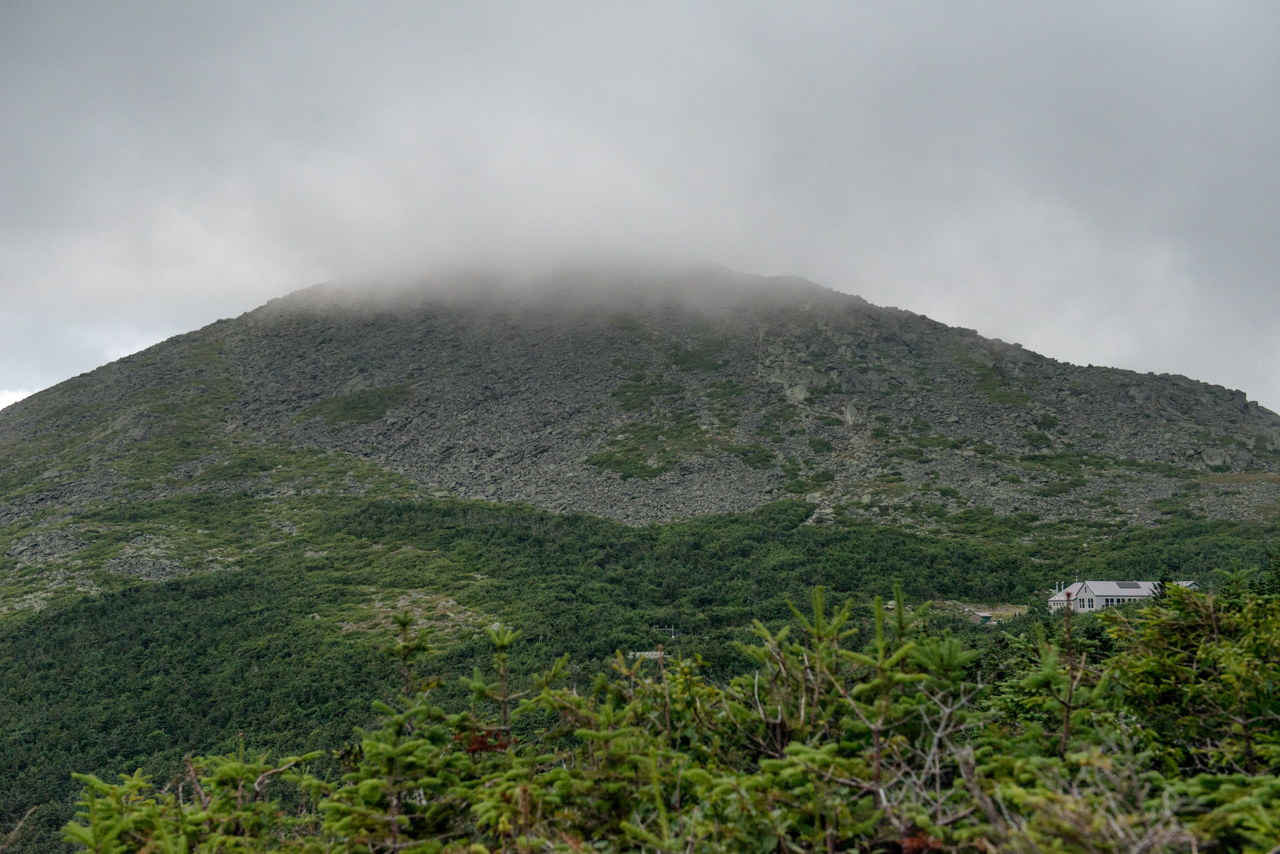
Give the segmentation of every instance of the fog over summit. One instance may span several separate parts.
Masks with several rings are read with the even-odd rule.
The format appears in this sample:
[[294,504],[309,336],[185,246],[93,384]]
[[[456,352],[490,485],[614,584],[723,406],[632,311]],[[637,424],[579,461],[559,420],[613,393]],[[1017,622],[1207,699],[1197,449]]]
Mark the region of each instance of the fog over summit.
[[1280,13],[1273,4],[1075,4],[1072,8],[816,4],[797,10],[735,4],[646,4],[607,9],[581,4],[349,8],[338,4],[99,6],[53,3],[6,6],[0,13],[0,157],[0,403],[317,281],[409,277],[434,268],[547,266],[553,259],[601,252],[704,259],[767,275],[794,275],[1010,341],[1065,361],[1185,375],[1235,389],[1280,409],[1275,283],[1280,277],[1280,170],[1273,153],[1280,148]]

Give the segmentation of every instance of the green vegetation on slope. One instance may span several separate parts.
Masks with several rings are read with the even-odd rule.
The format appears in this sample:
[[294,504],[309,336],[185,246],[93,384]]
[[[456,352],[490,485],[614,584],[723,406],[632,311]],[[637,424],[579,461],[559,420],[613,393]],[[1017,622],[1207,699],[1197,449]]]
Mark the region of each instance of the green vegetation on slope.
[[602,469],[618,472],[624,480],[632,477],[653,478],[670,470],[682,457],[705,452],[713,443],[714,435],[700,424],[697,413],[689,410],[667,414],[659,420],[652,422],[627,422],[604,442],[601,450],[587,457],[586,463]]
[[301,417],[316,416],[324,418],[326,422],[333,424],[345,422],[370,423],[383,418],[389,410],[408,399],[410,392],[409,382],[405,382],[398,385],[366,389],[325,399],[306,408]]
[[1019,408],[1027,406],[1033,398],[1030,394],[1011,388],[1013,381],[997,365],[988,366],[976,361],[969,356],[963,347],[956,347],[954,353],[956,361],[973,371],[977,376],[976,390],[993,402]]
[[715,358],[724,348],[724,343],[719,341],[710,341],[701,343],[690,349],[686,350],[675,348],[671,351],[672,364],[679,370],[683,372],[694,370],[709,372],[716,371],[724,367],[726,363],[722,363]]
[[597,678],[588,690],[566,686],[568,655],[531,680],[511,663],[519,632],[503,625],[488,629],[493,665],[457,682],[473,694],[470,710],[450,714],[438,704],[440,680],[415,678],[411,664],[424,645],[401,620],[402,635],[388,650],[402,662],[403,693],[343,756],[343,778],[316,772],[322,752],[279,760],[238,753],[197,759],[174,778],[201,806],[185,805],[181,793],[134,775],[116,784],[85,775],[84,811],[65,830],[81,850],[165,854],[230,846],[239,851],[582,851],[974,851],[1220,851],[1262,854],[1280,844],[1280,694],[1280,596],[1251,594],[1235,573],[1217,596],[1170,588],[1156,602],[1110,612],[1101,638],[1065,620],[974,647],[932,625],[928,606],[910,610],[899,593],[889,615],[878,598],[870,625],[856,625],[850,604],[830,612],[822,588],[813,590],[811,609],[779,632],[757,623],[753,644],[741,646],[751,670],[727,682],[707,679],[697,659],[615,660],[613,678]]
[[[298,496],[272,503],[245,493],[203,494],[102,508],[84,519],[97,548],[161,534],[191,550],[189,560],[208,547],[226,555],[221,569],[161,583],[132,582],[104,572],[99,595],[68,594],[39,612],[10,615],[0,623],[0,822],[13,822],[33,803],[45,804],[31,820],[44,841],[70,815],[71,768],[104,776],[138,767],[167,774],[185,753],[227,750],[241,731],[252,746],[275,750],[325,749],[341,740],[374,698],[386,695],[391,672],[376,652],[387,636],[389,614],[406,609],[438,633],[429,671],[460,676],[484,658],[480,627],[498,620],[521,628],[524,639],[511,650],[513,666],[530,673],[564,654],[572,655],[571,681],[585,687],[616,651],[650,651],[663,642],[683,655],[701,655],[712,677],[722,679],[749,666],[734,645],[748,639],[753,618],[776,630],[791,618],[786,600],[800,601],[815,584],[855,600],[854,620],[866,625],[870,596],[888,594],[895,578],[902,579],[908,598],[1037,603],[1053,580],[1081,577],[1204,578],[1236,558],[1248,566],[1262,564],[1276,528],[1175,519],[1156,529],[1132,529],[1089,543],[1078,528],[974,511],[951,515],[944,535],[914,533],[839,516],[831,526],[804,525],[812,505],[785,501],[756,511],[639,528],[589,516],[558,516],[526,507],[376,496]],[[466,704],[457,688],[440,695],[442,703]]]

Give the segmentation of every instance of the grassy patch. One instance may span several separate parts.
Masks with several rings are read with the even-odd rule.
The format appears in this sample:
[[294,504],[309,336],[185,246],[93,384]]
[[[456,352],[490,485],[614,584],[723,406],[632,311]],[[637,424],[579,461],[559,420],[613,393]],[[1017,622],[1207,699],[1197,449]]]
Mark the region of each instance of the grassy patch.
[[794,404],[788,403],[782,403],[767,411],[757,431],[758,435],[771,441],[777,445],[784,441],[783,430],[795,420],[797,410]]
[[229,448],[228,438],[211,428],[225,418],[226,409],[238,396],[239,384],[225,377],[185,382],[166,389],[159,389],[153,396],[157,399],[145,409],[150,419],[151,430],[148,437],[130,447],[130,453],[119,467],[120,473],[136,482],[148,483],[171,473],[176,466],[194,461],[211,453],[221,453]]
[[1019,408],[1025,407],[1032,399],[1029,394],[1000,388],[992,383],[980,382],[977,389],[982,393],[992,402]]
[[1154,499],[1150,503],[1150,508],[1157,511],[1163,515],[1173,515],[1186,513],[1189,507],[1190,497],[1185,495],[1175,494],[1176,495]]
[[1062,476],[1073,476],[1080,473],[1083,468],[1089,468],[1101,473],[1111,466],[1112,458],[1099,455],[1060,453],[1058,454],[1028,454],[1020,457],[1019,462],[1025,468],[1033,467],[1050,471]]
[[931,458],[925,455],[925,452],[921,448],[913,446],[895,447],[886,453],[887,457],[902,459],[921,464],[931,462]]
[[1059,497],[1087,484],[1087,480],[1082,475],[1076,475],[1068,479],[1053,481],[1044,485],[1035,491],[1038,495],[1050,497]]
[[680,372],[695,370],[710,372],[719,370],[727,364],[719,361],[715,358],[724,346],[722,342],[714,341],[709,341],[700,344],[690,350],[682,350],[673,348],[670,354],[672,363]]
[[754,469],[762,469],[770,467],[773,463],[775,457],[774,453],[758,443],[745,446],[737,446],[731,445],[726,447],[725,452],[738,457],[748,466]]
[[1204,481],[1211,484],[1242,484],[1265,483],[1280,483],[1280,473],[1248,472],[1225,474],[1212,474],[1203,476]]
[[1013,543],[1031,533],[1039,519],[1035,513],[1020,513],[1003,516],[997,516],[990,508],[979,507],[961,511],[950,515],[946,519],[946,528],[954,534],[976,537],[995,542]]
[[784,474],[788,479],[785,487],[786,491],[792,494],[804,494],[818,490],[834,481],[834,475],[829,471],[812,469],[813,463],[806,460],[802,464],[793,458],[784,462],[781,467]]
[[804,494],[817,491],[835,481],[834,475],[830,472],[820,469],[809,476],[788,481],[785,488],[788,493],[795,494]]
[[1161,462],[1140,461],[1126,458],[1117,458],[1106,455],[1071,452],[1063,452],[1054,454],[1027,454],[1018,458],[1019,464],[1026,468],[1036,468],[1049,470],[1063,476],[1076,476],[1086,469],[1101,474],[1118,470],[1139,472],[1186,480],[1194,480],[1201,475],[1194,470]]
[[[628,479],[632,477],[651,478],[666,472],[683,456],[703,453],[722,440],[713,432],[700,426],[697,413],[687,409],[677,412],[657,411],[658,400],[678,398],[687,390],[680,383],[657,379],[650,380],[642,373],[638,373],[611,394],[622,412],[654,412],[654,420],[627,423],[586,460],[587,464],[602,470],[613,471]],[[731,427],[735,421],[728,402],[748,391],[733,380],[710,385],[707,396],[719,404],[714,414],[722,427]]]
[[1028,431],[1021,434],[1025,441],[1034,448],[1046,448],[1052,446],[1052,438],[1042,432]]
[[1233,448],[1239,443],[1234,435],[1225,434],[1214,437],[1209,431],[1198,431],[1193,435],[1198,443],[1204,445],[1210,445],[1220,447]]
[[303,417],[319,416],[329,424],[348,423],[371,423],[383,418],[389,410],[407,400],[410,394],[410,385],[406,382],[398,385],[360,390],[346,395],[339,395],[315,403],[303,410]]
[[931,436],[920,436],[914,437],[910,440],[912,444],[920,448],[951,449],[958,449],[964,447],[964,442],[939,435],[933,435]]
[[970,358],[962,347],[956,347],[954,353],[957,361],[974,372],[977,376],[976,390],[995,403],[1021,408],[1026,406],[1032,399],[1029,394],[1010,388],[1011,380],[996,366],[987,366]]
[[586,463],[602,470],[613,471],[628,479],[632,477],[651,478],[665,473],[683,456],[706,452],[713,444],[715,436],[702,428],[695,412],[683,412],[658,422],[633,422],[626,424],[605,442],[603,448],[586,459]]
[[262,473],[271,471],[275,466],[275,462],[264,453],[250,452],[223,463],[206,467],[192,482],[197,483],[205,483],[238,480],[255,477]]
[[747,393],[748,389],[733,379],[709,383],[706,395],[710,400],[726,403]]
[[940,520],[946,518],[949,514],[949,510],[945,505],[935,502],[913,502],[908,508],[908,514],[921,518]]
[[705,396],[715,404],[714,414],[723,428],[732,429],[738,424],[739,409],[735,409],[734,401],[749,392],[748,388],[733,380],[727,380],[709,383]]
[[189,355],[183,364],[187,367],[196,367],[218,363],[225,348],[225,342],[215,341],[217,342],[207,342],[191,346]]
[[[1166,497],[1154,499],[1149,505],[1151,509],[1155,510],[1163,516],[1169,516],[1184,519],[1204,518],[1192,509],[1190,505],[1195,496],[1188,492],[1180,491]],[[1198,484],[1193,484],[1192,492],[1198,491]]]
[[621,411],[628,412],[646,411],[652,409],[654,398],[663,397],[672,397],[682,394],[685,389],[680,384],[661,380],[625,383],[611,394]]
[[46,468],[46,463],[20,463],[7,460],[0,464],[0,492],[8,493],[16,491],[20,488],[29,485]]

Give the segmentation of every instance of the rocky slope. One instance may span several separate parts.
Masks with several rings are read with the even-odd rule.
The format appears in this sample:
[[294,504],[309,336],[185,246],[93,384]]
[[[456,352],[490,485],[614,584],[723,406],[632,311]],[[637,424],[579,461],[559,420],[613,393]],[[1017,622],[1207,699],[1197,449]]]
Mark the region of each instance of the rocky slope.
[[[1269,515],[1280,500],[1280,418],[1236,391],[1182,377],[1071,365],[906,311],[876,306],[799,279],[755,277],[709,267],[675,272],[628,271],[564,273],[518,289],[479,278],[397,289],[318,286],[163,343],[23,400],[0,413],[0,541],[12,566],[54,563],[79,549],[74,515],[85,508],[204,491],[255,490],[265,496],[369,488],[368,471],[381,470],[420,494],[453,495],[598,514],[636,523],[748,508],[789,495],[808,496],[819,523],[837,509],[926,527],[959,512],[1142,524],[1175,512],[1241,519]],[[112,558],[115,571],[161,577],[175,568],[162,549],[139,543]]]

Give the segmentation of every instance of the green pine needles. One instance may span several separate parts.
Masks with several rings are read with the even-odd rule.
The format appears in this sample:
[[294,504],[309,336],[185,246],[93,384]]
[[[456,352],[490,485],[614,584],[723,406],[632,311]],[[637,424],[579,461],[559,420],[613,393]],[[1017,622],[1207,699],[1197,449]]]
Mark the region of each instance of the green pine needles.
[[741,645],[750,671],[720,685],[707,677],[698,659],[671,660],[662,651],[615,658],[612,676],[599,675],[589,686],[566,685],[568,657],[532,678],[511,672],[509,654],[519,632],[498,623],[487,629],[494,669],[461,681],[473,697],[470,710],[449,714],[435,703],[443,681],[415,673],[431,643],[405,615],[388,653],[399,663],[404,692],[394,701],[375,705],[382,720],[337,754],[341,774],[317,773],[316,754],[277,759],[247,754],[194,758],[171,780],[153,784],[138,773],[113,784],[85,775],[80,814],[64,831],[79,850],[116,854],[196,852],[420,852],[1055,851],[1274,851],[1280,842],[1280,601],[1237,573],[1215,594],[1170,587],[1158,601],[1108,614],[1106,636],[1066,626],[1034,638],[1006,636],[985,654],[930,628],[930,607],[908,608],[899,589],[891,608],[876,598],[868,637],[861,637],[848,605],[830,611],[820,586],[793,626],[774,631],[756,622],[754,643]]

